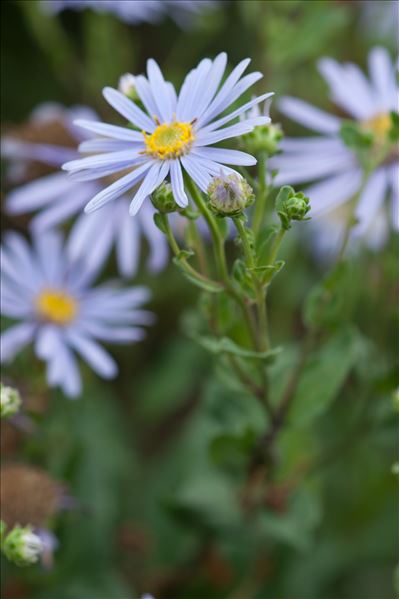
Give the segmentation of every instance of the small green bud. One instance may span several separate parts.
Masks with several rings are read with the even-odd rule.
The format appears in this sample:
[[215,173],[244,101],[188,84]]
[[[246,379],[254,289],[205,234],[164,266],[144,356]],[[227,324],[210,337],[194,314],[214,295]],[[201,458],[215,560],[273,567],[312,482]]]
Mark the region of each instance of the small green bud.
[[173,193],[172,188],[170,183],[164,182],[152,193],[151,199],[154,206],[159,212],[164,213],[170,213],[179,210],[179,206],[176,204]]
[[269,157],[274,155],[278,152],[279,144],[283,138],[283,132],[281,126],[278,124],[271,124],[269,125],[257,126],[249,133],[243,136],[242,140],[246,150],[250,153],[256,155],[264,151]]
[[15,389],[11,387],[6,386],[0,383],[0,418],[6,418],[12,416],[18,412],[20,408],[22,403],[19,392]]
[[32,528],[28,526],[26,527],[15,526],[6,537],[2,546],[3,551],[7,558],[18,566],[27,566],[36,563],[43,551],[43,544],[41,540],[37,535],[33,533]]
[[136,84],[136,80],[135,76],[130,73],[126,73],[119,78],[118,87],[119,91],[133,101],[139,100],[139,97],[137,93]]
[[287,230],[291,227],[291,220],[309,220],[309,218],[305,218],[310,209],[310,203],[309,198],[305,196],[302,192],[296,192],[291,186],[285,186],[280,189],[276,199],[276,209],[281,221],[282,227]]
[[255,198],[253,191],[251,187],[244,178],[233,173],[226,176],[222,175],[217,177],[214,177],[208,187],[209,205],[212,211],[217,215],[222,217],[227,216],[238,216],[242,211],[253,203]]

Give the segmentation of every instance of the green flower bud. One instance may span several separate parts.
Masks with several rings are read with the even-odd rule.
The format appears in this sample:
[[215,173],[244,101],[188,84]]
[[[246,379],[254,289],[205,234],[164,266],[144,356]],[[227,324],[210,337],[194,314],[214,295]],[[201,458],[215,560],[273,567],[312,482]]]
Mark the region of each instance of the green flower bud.
[[6,386],[0,383],[0,418],[6,418],[12,416],[18,412],[22,403],[19,392],[15,389],[11,387]]
[[36,563],[43,551],[43,544],[40,538],[35,534],[34,534],[30,526],[24,527],[16,526],[6,537],[3,543],[2,549],[7,558],[18,566],[27,566]]
[[164,182],[152,193],[151,199],[154,206],[159,212],[164,213],[170,213],[179,210],[179,206],[176,204],[173,193],[172,188],[170,183]]
[[139,100],[139,96],[138,96],[136,88],[136,78],[130,73],[126,73],[119,78],[118,87],[119,91],[125,95],[133,101]]
[[305,196],[302,192],[296,192],[291,186],[285,186],[280,189],[276,199],[276,209],[281,221],[282,227],[287,230],[291,227],[291,220],[309,220],[309,218],[305,218],[310,209],[310,203],[309,198]]
[[208,188],[209,202],[209,206],[214,213],[219,216],[237,216],[246,208],[254,202],[255,197],[252,189],[245,179],[233,173],[226,176],[222,175],[218,177],[213,178]]
[[261,152],[265,152],[270,157],[277,153],[279,148],[279,144],[283,138],[283,134],[281,126],[278,124],[271,124],[269,125],[257,126],[249,133],[243,136],[242,141],[243,145],[248,152],[255,155],[259,154]]

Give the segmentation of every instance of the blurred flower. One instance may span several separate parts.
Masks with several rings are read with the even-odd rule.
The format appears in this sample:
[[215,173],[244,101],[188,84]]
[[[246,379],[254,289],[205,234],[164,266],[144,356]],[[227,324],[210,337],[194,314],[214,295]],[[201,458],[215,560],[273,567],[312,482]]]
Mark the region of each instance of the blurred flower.
[[385,42],[389,40],[393,43],[396,49],[398,46],[399,8],[397,0],[384,0],[380,2],[370,2],[370,0],[363,0],[355,5],[361,9],[361,23],[362,33],[367,32],[368,38],[377,39],[379,38]]
[[3,383],[0,383],[0,417],[3,418],[9,417],[14,415],[18,412],[20,408],[22,403],[20,395],[17,389],[7,386],[3,385]]
[[43,545],[40,537],[33,532],[32,528],[28,526],[23,528],[17,525],[14,529],[7,534],[2,544],[3,551],[7,558],[19,566],[26,566],[31,565],[37,562],[43,550]]
[[29,246],[23,237],[15,233],[7,233],[2,251],[1,312],[8,317],[23,321],[9,328],[1,337],[1,360],[5,362],[11,360],[23,346],[35,340],[35,354],[47,362],[47,378],[50,386],[59,385],[67,396],[76,397],[81,393],[81,380],[73,349],[103,378],[113,378],[117,372],[117,365],[108,353],[97,343],[96,339],[107,342],[128,343],[142,339],[145,333],[141,327],[151,321],[151,314],[137,308],[149,297],[148,289],[141,287],[123,289],[111,284],[90,288],[97,272],[82,261],[74,261],[66,254],[60,235],[54,232],[46,232],[35,236],[33,248]]
[[201,189],[206,192],[212,177],[219,174],[235,172],[223,164],[244,165],[256,164],[256,160],[250,155],[236,150],[207,147],[223,140],[240,136],[271,120],[266,116],[249,118],[224,128],[221,127],[272,94],[265,94],[250,101],[218,120],[213,120],[228,108],[252,85],[263,76],[258,72],[240,78],[249,63],[249,59],[243,60],[220,86],[227,62],[227,54],[221,53],[213,60],[205,59],[186,76],[178,97],[172,84],[164,80],[156,61],[148,60],[147,70],[148,78],[141,76],[136,77],[137,93],[148,114],[118,91],[108,87],[103,90],[104,98],[130,123],[128,128],[84,120],[79,120],[75,123],[103,137],[82,143],[80,149],[84,152],[104,152],[97,155],[66,163],[63,168],[71,172],[73,177],[84,180],[99,178],[122,171],[130,171],[92,198],[84,210],[91,212],[114,200],[141,181],[141,185],[130,203],[130,214],[136,214],[145,200],[169,175],[176,203],[183,208],[189,204],[184,188],[182,167]]
[[6,523],[7,527],[11,528],[18,524],[24,526],[30,525],[36,528],[45,528],[49,521],[63,506],[64,487],[53,479],[42,469],[23,464],[9,463],[0,468],[0,477],[1,519]]
[[135,76],[130,73],[125,73],[119,78],[118,85],[118,90],[122,93],[127,96],[134,101],[138,99],[136,88],[136,80]]
[[2,139],[2,152],[4,157],[10,159],[14,171],[13,180],[25,178],[31,174],[31,164],[51,166],[45,174],[39,170],[40,178],[17,188],[7,195],[6,209],[9,214],[18,214],[40,210],[39,214],[33,218],[31,224],[34,231],[41,232],[65,221],[74,215],[79,214],[71,230],[66,250],[73,259],[83,257],[94,268],[103,263],[115,246],[118,269],[123,277],[132,277],[136,272],[139,264],[141,247],[140,239],[143,234],[150,247],[147,267],[152,271],[157,272],[167,264],[169,254],[166,241],[153,222],[154,209],[148,203],[135,222],[126,218],[129,200],[126,196],[119,198],[116,206],[106,208],[98,214],[89,216],[80,213],[92,196],[100,192],[104,184],[110,181],[106,178],[102,181],[75,181],[62,172],[52,173],[54,167],[59,168],[65,160],[79,157],[75,146],[87,138],[87,134],[73,124],[75,118],[85,118],[94,121],[98,116],[88,108],[80,106],[68,109],[56,104],[41,104],[32,114],[29,123],[20,131],[11,132]]
[[130,24],[137,24],[143,22],[158,23],[167,15],[171,16],[179,25],[183,27],[190,24],[194,16],[204,10],[212,7],[216,4],[215,0],[42,0],[42,6],[47,10],[51,12],[57,12],[67,9],[82,10],[86,8],[90,8],[98,12],[112,13],[120,19]]
[[[307,126],[325,135],[316,137],[286,138],[280,143],[284,153],[271,159],[269,166],[280,170],[275,180],[276,185],[287,183],[295,184],[315,180],[320,181],[304,190],[312,202],[311,217],[317,217],[351,200],[361,187],[362,171],[355,152],[347,147],[340,136],[343,119],[326,113],[298,99],[287,97],[280,101],[279,107],[282,112],[304,126]],[[398,88],[395,78],[395,69],[386,50],[378,47],[371,51],[369,56],[370,82],[366,79],[359,68],[352,64],[341,65],[328,57],[319,62],[320,70],[330,87],[333,99],[337,105],[357,121],[362,130],[372,132],[376,144],[381,144],[388,135],[391,122],[390,111],[398,109]],[[358,223],[353,230],[354,236],[365,235],[374,224],[382,208],[385,197],[390,190],[392,197],[392,219],[394,228],[399,230],[399,157],[394,151],[371,175],[361,194],[355,213]],[[387,225],[379,228],[381,235],[377,241],[373,235],[370,245],[380,245],[387,237]],[[342,219],[338,224],[341,233],[346,221]],[[325,218],[326,226],[330,222]]]

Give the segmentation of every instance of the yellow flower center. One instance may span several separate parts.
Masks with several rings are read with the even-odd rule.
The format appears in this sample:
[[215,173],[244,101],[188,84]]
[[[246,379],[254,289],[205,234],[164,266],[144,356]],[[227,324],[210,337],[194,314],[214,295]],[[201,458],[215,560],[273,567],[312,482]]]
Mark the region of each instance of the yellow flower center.
[[379,113],[373,117],[362,122],[362,126],[363,130],[367,131],[372,133],[377,144],[381,144],[385,142],[389,131],[392,125],[391,117],[389,113]]
[[37,314],[43,319],[59,325],[65,325],[72,321],[76,316],[78,307],[76,300],[65,292],[51,289],[46,289],[40,293],[35,302]]
[[188,152],[195,138],[192,125],[191,123],[177,122],[159,124],[151,135],[143,132],[146,148],[146,153],[162,160],[178,157]]

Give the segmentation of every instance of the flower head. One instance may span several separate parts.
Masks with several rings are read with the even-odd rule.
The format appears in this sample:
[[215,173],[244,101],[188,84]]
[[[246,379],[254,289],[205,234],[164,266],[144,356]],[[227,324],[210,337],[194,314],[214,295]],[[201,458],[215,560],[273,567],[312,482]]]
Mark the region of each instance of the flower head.
[[38,233],[60,224],[75,215],[79,215],[72,227],[67,247],[67,251],[73,259],[83,258],[94,268],[101,265],[115,247],[118,268],[121,276],[132,277],[137,270],[140,259],[140,239],[143,235],[149,245],[148,267],[152,271],[157,271],[164,267],[168,260],[167,244],[163,236],[153,223],[153,209],[150,204],[146,205],[136,220],[126,218],[129,202],[128,198],[122,194],[114,206],[109,206],[97,214],[88,216],[81,213],[86,203],[106,185],[112,183],[112,176],[97,180],[77,181],[62,172],[54,172],[66,159],[78,158],[77,145],[87,139],[87,133],[80,128],[74,126],[72,121],[79,117],[94,121],[98,117],[90,109],[81,106],[68,109],[56,104],[43,104],[34,111],[29,121],[22,130],[11,131],[2,141],[3,154],[14,170],[13,183],[24,180],[33,173],[36,180],[19,186],[9,193],[6,200],[6,209],[9,214],[18,214],[35,211],[39,212],[31,222],[32,229]]
[[250,60],[241,61],[221,85],[227,62],[227,54],[221,53],[214,60],[204,59],[187,75],[178,96],[171,82],[166,82],[155,60],[148,60],[147,77],[141,76],[136,77],[136,91],[145,111],[114,88],[105,88],[103,92],[105,98],[130,124],[126,127],[122,127],[79,119],[76,124],[101,136],[80,146],[83,152],[103,152],[97,155],[66,163],[63,168],[71,173],[74,178],[93,179],[112,174],[121,173],[113,183],[94,196],[85,208],[85,212],[91,212],[109,203],[139,184],[130,204],[130,214],[137,214],[144,201],[165,179],[169,177],[176,203],[183,208],[188,205],[188,197],[185,190],[183,172],[193,180],[205,193],[213,177],[221,173],[228,174],[236,172],[224,165],[253,165],[257,160],[247,153],[236,150],[210,147],[218,142],[240,136],[251,131],[257,126],[271,122],[267,115],[249,117],[225,127],[247,111],[273,94],[266,94],[255,98],[223,117],[216,118],[224,112],[252,85],[262,76],[258,72],[241,77]]
[[0,383],[0,418],[7,418],[14,415],[18,412],[20,408],[22,403],[20,395],[18,390],[8,386],[3,385],[3,383]]
[[124,290],[116,286],[106,285],[90,288],[97,273],[83,261],[74,261],[66,252],[60,235],[54,232],[47,232],[35,237],[31,248],[19,234],[7,233],[2,251],[1,311],[4,315],[22,321],[7,330],[1,337],[1,358],[4,362],[12,359],[23,346],[35,340],[36,355],[47,362],[47,377],[50,386],[60,386],[66,395],[73,397],[81,393],[81,380],[73,351],[78,353],[102,378],[113,378],[117,372],[116,363],[97,341],[127,343],[140,340],[145,335],[141,325],[150,323],[151,315],[138,308],[149,296],[147,289],[139,287]]
[[[355,237],[367,233],[367,241],[371,240],[372,245],[378,245],[386,238],[387,226],[379,227],[380,239],[378,244],[373,236],[369,237],[369,230],[373,228],[388,193],[392,196],[392,224],[395,229],[399,230],[399,156],[394,149],[375,169],[362,190],[362,170],[357,153],[342,140],[341,133],[344,121],[337,116],[328,114],[300,100],[286,97],[279,104],[280,111],[299,123],[322,134],[315,137],[285,138],[281,145],[284,153],[271,159],[270,167],[280,169],[275,181],[276,185],[288,183],[294,184],[317,181],[314,185],[307,187],[305,192],[312,200],[311,217],[320,217],[341,205],[352,200],[355,194],[361,191],[355,214],[358,223],[353,230]],[[332,98],[339,107],[358,123],[359,129],[372,134],[372,152],[378,150],[387,143],[391,120],[389,112],[398,110],[398,86],[395,79],[395,69],[386,50],[378,47],[370,51],[369,60],[370,80],[366,78],[358,67],[352,64],[341,65],[328,57],[319,61],[319,68],[330,87]],[[328,219],[321,218],[319,222],[325,221],[328,227]],[[341,231],[345,225],[341,220]]]

